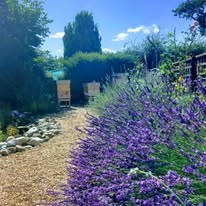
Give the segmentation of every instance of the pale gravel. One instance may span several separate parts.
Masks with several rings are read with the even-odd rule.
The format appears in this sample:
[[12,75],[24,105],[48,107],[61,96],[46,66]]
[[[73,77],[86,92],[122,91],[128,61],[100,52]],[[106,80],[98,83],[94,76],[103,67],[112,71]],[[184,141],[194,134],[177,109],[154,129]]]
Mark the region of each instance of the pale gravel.
[[12,154],[6,157],[0,157],[0,206],[28,206],[39,205],[40,202],[48,202],[52,200],[50,196],[46,194],[48,189],[57,189],[61,183],[66,182],[67,176],[67,171],[66,171],[69,152],[75,149],[77,142],[82,135],[81,133],[76,130],[76,126],[81,127],[85,127],[85,116],[87,109],[79,107],[75,107],[72,111],[67,111],[60,115],[55,115],[56,120],[61,123],[63,129],[63,133],[54,137],[47,142],[24,152]]

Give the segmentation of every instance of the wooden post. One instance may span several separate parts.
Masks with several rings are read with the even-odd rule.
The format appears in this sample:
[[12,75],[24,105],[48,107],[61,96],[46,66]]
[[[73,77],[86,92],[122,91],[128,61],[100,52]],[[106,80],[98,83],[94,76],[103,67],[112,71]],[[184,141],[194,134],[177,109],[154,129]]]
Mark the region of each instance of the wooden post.
[[190,77],[191,75],[191,91],[194,92],[196,91],[197,87],[197,81],[196,83],[197,79],[197,61],[195,55],[192,55],[191,64]]

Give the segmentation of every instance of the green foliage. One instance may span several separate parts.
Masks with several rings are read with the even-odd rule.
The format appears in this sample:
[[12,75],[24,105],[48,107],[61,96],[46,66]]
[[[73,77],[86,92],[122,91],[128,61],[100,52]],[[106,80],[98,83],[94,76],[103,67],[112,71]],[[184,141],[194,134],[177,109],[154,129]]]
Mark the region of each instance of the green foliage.
[[5,140],[5,136],[1,130],[0,131],[0,142],[6,141]]
[[100,37],[97,25],[94,22],[93,15],[90,13],[86,11],[82,11],[76,15],[75,20],[73,23],[68,23],[68,25],[64,28],[65,34],[63,38],[64,48],[64,57],[69,57],[76,53],[77,52],[101,52],[101,37]]
[[0,53],[5,57],[10,57],[11,53],[14,55],[19,55],[15,58],[20,58],[18,62],[20,63],[22,59],[22,51],[26,59],[35,53],[34,49],[41,45],[44,37],[48,36],[49,29],[47,24],[51,22],[47,17],[46,13],[44,11],[43,6],[41,1],[37,0],[27,0],[20,2],[16,0],[2,0],[0,6],[0,14],[1,22],[0,26],[1,34],[0,33],[1,41],[1,45],[0,49],[4,49],[2,50],[5,51]]
[[33,97],[31,102],[28,101],[26,105],[25,103],[21,110],[24,111],[28,111],[34,114],[42,114],[56,111],[57,107],[57,99],[56,82],[48,78],[42,78],[44,79],[39,78],[37,82],[38,86],[31,85],[31,87],[33,90]]
[[1,124],[0,125],[0,142],[2,142],[6,140],[6,136],[3,132]]
[[176,30],[174,30],[173,34],[172,32],[168,33],[163,43],[164,43],[165,50],[161,55],[161,59],[160,70],[162,74],[164,74],[168,75],[171,81],[174,81],[176,77],[174,75],[173,70],[172,70],[174,66],[173,63],[180,60],[183,56],[177,41],[176,38]]
[[6,134],[9,136],[15,136],[19,134],[19,130],[15,127],[12,125],[8,125],[6,129]]
[[[170,81],[175,81],[183,74],[183,70],[180,69],[185,67],[184,66],[186,59],[190,57],[192,55],[197,55],[202,53],[206,51],[206,44],[205,40],[198,35],[199,34],[193,31],[194,30],[190,30],[187,32],[183,32],[185,38],[181,41],[177,41],[176,34],[176,30],[173,31],[175,32],[172,32],[168,33],[164,40],[164,51],[161,55],[161,59],[160,70],[163,74],[169,75]],[[176,76],[174,72],[173,73],[174,64],[172,64],[176,62],[179,62],[180,68],[179,72],[180,76]]]
[[204,35],[206,34],[206,14],[205,10],[206,6],[206,1],[204,0],[187,0],[183,2],[174,10],[172,11],[176,14],[175,15],[180,17],[181,18],[191,19],[197,21],[198,23],[201,34]]
[[126,86],[126,83],[123,79],[122,81],[114,82],[116,83],[111,83],[111,81],[109,81],[102,87],[104,87],[103,92],[99,94],[94,97],[94,100],[90,100],[88,105],[91,110],[95,113],[99,115],[101,115],[101,114],[107,106],[108,105],[115,101],[117,99],[118,91]]
[[206,52],[206,42],[204,37],[203,37],[198,33],[195,30],[191,29],[190,29],[186,32],[182,32],[184,35],[184,40],[181,42],[179,42],[179,46],[181,51],[183,55],[188,56],[202,54],[200,53]]
[[160,71],[164,74],[169,75],[169,76],[173,82],[177,77],[175,77],[172,71],[173,67],[174,67],[173,63],[179,61],[183,63],[186,59],[192,55],[197,55],[206,52],[206,43],[205,39],[196,32],[190,29],[190,30],[186,32],[182,32],[184,38],[180,41],[177,40],[176,33],[176,29],[174,29],[174,32],[170,32],[166,35],[161,35],[160,33],[147,36],[145,40],[141,43],[136,43],[135,41],[125,45],[126,49],[125,53],[131,54],[136,56],[136,65],[140,67],[143,73],[154,68],[160,68]]
[[50,71],[62,68],[63,66],[63,62],[62,58],[59,58],[52,56],[50,52],[49,51],[45,51],[38,49],[37,52],[37,56],[34,60],[34,61],[39,67],[44,69],[46,71]]
[[[43,4],[41,0],[26,0],[22,1],[12,0],[2,0],[0,3],[0,31],[1,29],[0,36],[1,41],[0,48],[0,69],[1,73],[0,78],[0,103],[3,112],[7,106],[12,110],[15,109],[21,111],[31,112],[33,102],[39,103],[43,102],[50,105],[50,101],[54,101],[55,91],[48,87],[52,80],[46,79],[43,69],[47,68],[46,62],[34,61],[39,57],[38,48],[43,43],[43,39],[47,36],[49,32],[48,23],[51,22],[44,11]],[[8,124],[7,115],[3,114],[5,119],[3,124]],[[38,108],[35,112],[39,112]],[[43,111],[48,113],[48,110]]]
[[[89,104],[90,109],[94,112],[99,115],[103,114],[102,113],[107,107],[109,105],[115,101],[117,101],[117,97],[120,91],[128,86],[127,82],[123,80],[116,82],[112,83],[111,81],[107,81],[105,85],[104,84],[104,88],[103,92],[96,96],[95,95],[94,101],[90,101]],[[161,74],[157,72],[147,72],[146,74],[141,72],[141,73],[138,72],[140,71],[135,69],[130,72],[129,76],[130,82],[133,85],[137,85],[137,91],[139,88],[138,86],[139,84],[143,86],[147,83],[148,87],[149,86],[151,82],[156,86],[154,87],[149,88],[151,89],[153,93],[157,93],[160,89],[163,89],[164,85],[161,78]],[[154,81],[155,78],[155,83]]]
[[88,53],[77,53],[77,54],[65,60],[65,67],[67,68],[65,72],[65,78],[71,80],[71,93],[72,101],[79,101],[84,99],[83,90],[83,83],[86,83],[94,81],[104,84],[108,76],[111,77],[112,73],[124,72],[130,70],[134,68],[135,57],[133,55],[122,53],[110,54]]
[[[185,175],[185,173],[182,169],[185,165],[189,165],[193,163],[185,156],[180,154],[181,150],[188,154],[192,154],[193,150],[192,152],[191,148],[195,148],[200,151],[206,151],[206,146],[201,142],[205,142],[205,138],[206,130],[202,129],[199,134],[189,133],[187,138],[182,136],[183,135],[178,134],[179,128],[177,128],[177,133],[175,134],[171,137],[177,146],[177,148],[176,149],[172,149],[168,147],[159,144],[155,151],[155,154],[158,159],[158,164],[164,165],[157,170],[156,171],[156,175],[160,175],[165,174],[166,171],[171,170],[177,171],[177,173],[181,175]],[[193,180],[193,184],[194,192],[190,197],[191,202],[195,205],[200,202],[206,200],[205,193],[206,187],[206,183],[199,178],[198,179],[195,175],[189,174],[186,176]],[[206,171],[204,166],[199,170],[203,173],[202,174],[206,175]],[[199,139],[199,143],[197,143],[196,139]]]
[[161,55],[164,51],[164,46],[163,41],[164,43],[164,37],[159,33],[157,34],[148,35],[145,40],[141,43],[140,44],[132,43],[132,45],[127,46],[126,51],[127,53],[131,53],[135,55],[139,61],[140,62],[144,63],[145,69],[148,70],[155,68],[158,68],[161,60]]

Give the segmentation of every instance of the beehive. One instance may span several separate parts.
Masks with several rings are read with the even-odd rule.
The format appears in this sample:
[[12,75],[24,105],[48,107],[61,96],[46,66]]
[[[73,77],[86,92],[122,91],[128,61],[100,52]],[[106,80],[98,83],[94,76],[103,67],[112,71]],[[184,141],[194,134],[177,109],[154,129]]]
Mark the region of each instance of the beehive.
[[91,83],[87,83],[83,84],[83,88],[85,97],[89,97],[87,98],[93,97],[100,93],[100,83],[98,82],[89,82]]
[[70,106],[71,97],[70,88],[70,80],[58,80],[57,82],[56,80],[57,88],[57,92],[58,102],[60,107],[65,107]]

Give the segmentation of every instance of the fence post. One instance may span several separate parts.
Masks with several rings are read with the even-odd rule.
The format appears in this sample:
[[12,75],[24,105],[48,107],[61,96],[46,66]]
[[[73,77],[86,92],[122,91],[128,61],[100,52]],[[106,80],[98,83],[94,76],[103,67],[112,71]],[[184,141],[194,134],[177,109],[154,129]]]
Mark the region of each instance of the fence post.
[[197,85],[197,81],[196,83],[197,79],[197,61],[195,56],[193,53],[191,60],[191,68],[190,72],[191,82],[191,91],[194,92],[195,92],[197,88],[196,89]]

